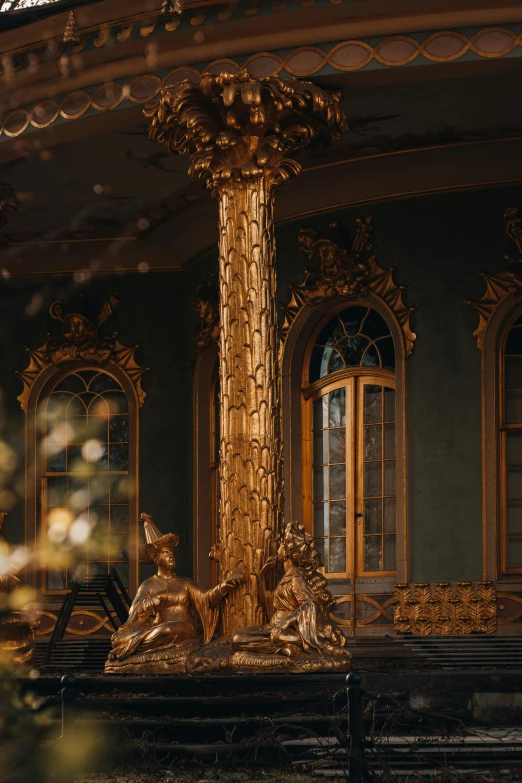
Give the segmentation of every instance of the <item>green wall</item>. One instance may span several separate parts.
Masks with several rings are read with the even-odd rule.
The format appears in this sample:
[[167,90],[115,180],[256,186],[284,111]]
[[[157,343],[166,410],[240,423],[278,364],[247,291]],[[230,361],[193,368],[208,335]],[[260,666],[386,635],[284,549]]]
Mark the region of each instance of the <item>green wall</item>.
[[[522,187],[513,187],[418,197],[333,213],[277,227],[278,300],[288,301],[288,282],[300,283],[307,260],[298,247],[299,226],[307,225],[326,232],[332,219],[338,219],[349,232],[357,215],[374,215],[375,243],[383,268],[397,263],[396,281],[410,283],[405,296],[408,305],[419,305],[411,322],[418,339],[407,363],[408,470],[411,578],[415,581],[481,579],[481,400],[480,355],[472,334],[479,320],[475,311],[462,300],[480,298],[485,288],[478,271],[497,272],[506,268],[506,241],[503,215],[505,207],[522,205]],[[11,278],[0,283],[0,391],[0,437],[18,454],[19,466],[10,486],[19,498],[6,523],[5,533],[12,541],[23,540],[23,414],[16,399],[22,385],[12,369],[23,369],[27,362],[24,345],[34,348],[42,344],[49,324],[48,305],[56,298],[64,302],[66,310],[73,309],[80,293],[96,307],[106,294],[118,292],[120,303],[106,330],[117,329],[124,344],[142,343],[136,356],[142,364],[153,365],[142,381],[148,395],[141,413],[141,509],[150,512],[160,528],[177,532],[181,539],[178,555],[179,572],[192,573],[192,380],[194,351],[192,340],[197,321],[190,302],[196,286],[217,265],[216,254],[208,255],[185,271],[111,276],[80,286],[65,278]],[[32,316],[25,310],[35,294],[41,297],[41,305]]]

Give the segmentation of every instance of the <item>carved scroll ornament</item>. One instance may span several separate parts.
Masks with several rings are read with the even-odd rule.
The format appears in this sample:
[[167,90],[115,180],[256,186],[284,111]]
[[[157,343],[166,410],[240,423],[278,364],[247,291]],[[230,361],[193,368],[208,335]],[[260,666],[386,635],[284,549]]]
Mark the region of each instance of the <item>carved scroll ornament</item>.
[[512,248],[505,256],[509,266],[507,270],[495,275],[489,275],[485,273],[480,273],[486,283],[486,290],[481,299],[477,302],[465,299],[465,304],[473,305],[477,310],[479,315],[479,323],[473,334],[477,341],[478,348],[483,351],[487,326],[493,314],[497,308],[507,297],[519,295],[522,291],[522,218],[517,208],[506,208],[504,215],[506,222],[506,232]]
[[[373,227],[372,217],[357,218],[355,236],[349,251],[327,238],[319,236],[314,229],[302,228],[299,239],[300,248],[316,266],[316,270],[305,269],[305,280],[298,286],[291,286],[291,298],[287,305],[283,307],[285,318],[281,331],[284,340],[294,320],[305,305],[316,305],[331,297],[343,297],[349,299],[364,298],[370,291],[383,300],[393,312],[402,330],[406,348],[406,358],[411,354],[416,337],[410,326],[410,315],[415,308],[406,306],[403,301],[402,294],[406,284],[396,285],[392,275],[396,267],[386,270],[379,266],[372,243]],[[338,224],[334,223],[331,227],[338,228]]]
[[433,585],[422,583],[412,585],[404,584],[396,585],[394,593],[395,602],[394,621],[394,631],[398,634],[410,633],[417,635],[463,635],[476,632],[483,633],[495,633],[497,624],[497,609],[495,585],[491,582],[458,582],[454,585],[444,582]]
[[38,349],[27,349],[29,353],[29,364],[25,370],[17,372],[23,380],[24,388],[18,399],[23,410],[27,412],[28,402],[32,388],[42,373],[51,365],[58,367],[81,361],[95,364],[102,367],[109,362],[113,362],[121,367],[135,387],[140,408],[143,404],[146,394],[141,386],[142,375],[150,368],[139,366],[134,357],[137,346],[129,347],[119,342],[116,332],[109,336],[100,334],[99,329],[111,315],[118,303],[116,296],[111,295],[104,302],[94,324],[84,314],[74,313],[65,314],[62,305],[58,302],[52,303],[49,309],[50,316],[61,324],[61,333],[57,336],[48,335],[45,343]]
[[198,314],[200,321],[194,339],[196,350],[200,353],[204,352],[209,345],[217,343],[219,340],[220,319],[219,321],[219,293],[218,282],[216,273],[212,273],[205,282],[197,287],[193,304],[194,308]]

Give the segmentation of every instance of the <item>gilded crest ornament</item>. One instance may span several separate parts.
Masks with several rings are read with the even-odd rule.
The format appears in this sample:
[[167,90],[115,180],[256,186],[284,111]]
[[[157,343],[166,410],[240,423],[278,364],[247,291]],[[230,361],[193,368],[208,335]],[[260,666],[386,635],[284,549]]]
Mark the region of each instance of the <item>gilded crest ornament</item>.
[[103,303],[94,324],[85,315],[76,312],[65,314],[61,302],[53,302],[48,310],[51,318],[59,322],[61,327],[61,333],[57,336],[48,335],[45,343],[38,349],[27,349],[29,353],[29,364],[25,370],[17,372],[23,380],[24,388],[18,399],[25,412],[32,387],[42,373],[51,365],[58,367],[77,362],[86,362],[102,366],[111,361],[120,366],[125,372],[135,387],[140,407],[142,406],[146,395],[141,386],[141,378],[149,368],[139,366],[134,357],[137,346],[131,347],[125,346],[119,342],[116,332],[109,336],[100,334],[100,328],[110,316],[118,304],[116,295],[110,295]]
[[466,304],[471,305],[477,309],[479,316],[479,323],[473,334],[476,339],[478,348],[482,351],[484,347],[486,329],[490,319],[496,309],[507,297],[520,295],[522,291],[522,219],[519,209],[511,207],[505,210],[504,216],[506,223],[506,233],[511,245],[509,252],[505,253],[505,257],[509,265],[507,270],[494,275],[489,275],[485,273],[480,273],[486,284],[486,289],[481,299],[477,302],[470,300],[464,300]]
[[[282,339],[286,338],[291,326],[298,314],[305,305],[317,305],[330,297],[341,297],[349,299],[364,298],[370,291],[382,299],[393,312],[402,330],[406,348],[406,357],[411,354],[416,337],[410,326],[410,316],[415,308],[406,306],[403,301],[402,294],[406,284],[397,285],[394,281],[393,275],[396,265],[387,270],[379,266],[372,242],[373,230],[373,221],[371,216],[357,218],[355,234],[350,251],[328,238],[319,236],[316,230],[302,227],[299,239],[300,248],[316,266],[315,270],[305,269],[305,279],[299,286],[290,285],[291,293],[290,301],[283,308],[285,318],[281,331]],[[331,224],[331,228],[338,229],[340,225],[336,222]]]

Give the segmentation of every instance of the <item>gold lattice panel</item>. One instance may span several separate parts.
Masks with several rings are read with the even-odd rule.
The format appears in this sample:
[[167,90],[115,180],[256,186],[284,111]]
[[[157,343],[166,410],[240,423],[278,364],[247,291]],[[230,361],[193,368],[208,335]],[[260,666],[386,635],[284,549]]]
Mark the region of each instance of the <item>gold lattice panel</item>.
[[396,634],[441,635],[461,635],[473,633],[495,633],[497,626],[497,606],[495,585],[491,582],[460,582],[454,583],[442,582],[433,584],[424,583],[412,584],[398,584],[395,588],[394,630]]

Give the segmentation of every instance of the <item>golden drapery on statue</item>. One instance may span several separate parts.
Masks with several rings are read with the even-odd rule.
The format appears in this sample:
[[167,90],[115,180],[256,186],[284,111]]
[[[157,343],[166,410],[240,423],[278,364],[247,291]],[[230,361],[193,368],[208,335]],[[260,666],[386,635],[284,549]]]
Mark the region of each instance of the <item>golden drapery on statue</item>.
[[310,82],[273,76],[253,78],[245,68],[238,73],[204,74],[197,83],[185,81],[164,89],[158,102],[148,105],[144,114],[151,119],[149,138],[165,143],[171,152],[190,155],[189,174],[200,177],[219,200],[220,412],[220,472],[221,492],[219,558],[222,581],[237,570],[245,571],[245,581],[230,600],[223,615],[223,633],[231,635],[245,626],[262,623],[266,616],[258,585],[259,563],[273,555],[282,524],[282,458],[280,424],[280,402],[279,341],[276,307],[276,283],[273,211],[276,187],[297,177],[302,167],[293,157],[302,149],[321,148],[340,138],[348,128],[346,117],[340,106],[341,93],[325,90]]
[[149,515],[142,514],[147,543],[140,547],[140,561],[157,563],[158,573],[144,581],[138,590],[131,607],[128,620],[113,634],[111,652],[105,668],[106,673],[152,674],[157,673],[184,673],[186,657],[200,646],[193,613],[197,612],[203,628],[203,642],[208,643],[214,634],[219,615],[219,606],[227,594],[243,581],[243,574],[236,573],[225,582],[210,590],[204,591],[190,579],[178,576],[173,573],[175,565],[174,550],[180,539],[173,533],[162,535],[153,523]]

